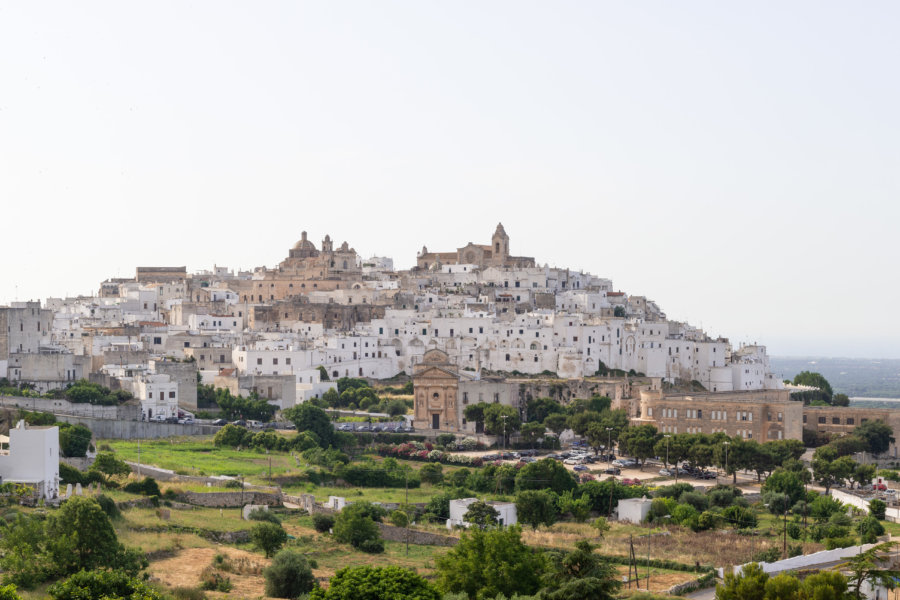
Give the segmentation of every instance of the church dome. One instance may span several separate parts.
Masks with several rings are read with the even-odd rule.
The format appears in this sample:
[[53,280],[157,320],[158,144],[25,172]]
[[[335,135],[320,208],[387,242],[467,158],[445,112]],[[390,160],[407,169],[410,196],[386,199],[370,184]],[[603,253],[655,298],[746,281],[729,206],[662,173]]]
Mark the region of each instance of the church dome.
[[315,246],[312,242],[307,239],[307,232],[303,231],[301,235],[301,239],[293,246],[292,250],[309,250],[314,251],[316,250]]

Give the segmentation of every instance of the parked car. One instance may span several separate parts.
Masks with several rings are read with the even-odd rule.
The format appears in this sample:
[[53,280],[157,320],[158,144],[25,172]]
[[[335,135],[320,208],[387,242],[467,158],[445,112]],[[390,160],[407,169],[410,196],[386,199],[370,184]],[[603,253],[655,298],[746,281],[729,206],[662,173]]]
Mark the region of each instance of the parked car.
[[231,423],[231,424],[242,427],[246,427],[247,426],[247,422],[243,420],[236,420]]
[[219,418],[221,419],[218,419],[214,420],[212,424],[216,426],[223,426],[227,424],[227,420]]
[[152,422],[165,422],[166,418],[162,415],[156,415],[148,419]]
[[525,456],[527,457],[522,457],[521,462],[526,463],[532,463],[537,461],[536,457],[530,456]]
[[581,465],[582,463],[582,459],[577,457],[571,457],[573,458],[568,458],[563,461],[564,464],[569,465]]
[[621,475],[621,469],[612,465],[604,470],[605,475],[606,474],[617,475]]
[[583,465],[577,465],[573,467],[574,472],[575,471],[582,472],[584,471],[588,471],[588,467],[587,467]]
[[352,431],[353,429],[353,425],[349,423],[344,423],[340,425],[336,428],[340,431]]

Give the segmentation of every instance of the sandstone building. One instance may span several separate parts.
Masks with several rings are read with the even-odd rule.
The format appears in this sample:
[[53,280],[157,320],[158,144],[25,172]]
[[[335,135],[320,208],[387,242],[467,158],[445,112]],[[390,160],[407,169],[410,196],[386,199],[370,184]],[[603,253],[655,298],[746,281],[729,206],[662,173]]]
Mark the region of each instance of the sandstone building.
[[509,236],[505,233],[502,223],[497,225],[490,245],[481,245],[469,243],[453,252],[430,252],[424,245],[417,257],[417,267],[421,269],[433,269],[440,270],[441,266],[458,264],[475,265],[481,268],[492,266],[499,267],[511,267],[526,268],[535,266],[535,261],[533,257],[517,257],[509,255]]

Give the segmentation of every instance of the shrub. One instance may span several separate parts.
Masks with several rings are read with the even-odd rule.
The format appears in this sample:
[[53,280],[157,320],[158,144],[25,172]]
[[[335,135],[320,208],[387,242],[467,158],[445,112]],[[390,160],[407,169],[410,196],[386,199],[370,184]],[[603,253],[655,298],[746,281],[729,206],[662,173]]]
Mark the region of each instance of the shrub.
[[264,552],[267,558],[282,547],[287,540],[287,534],[280,523],[265,522],[261,522],[253,526],[250,533],[251,539],[255,545]]
[[674,500],[667,498],[655,498],[651,501],[650,514],[651,521],[657,521],[666,516],[670,515],[672,510],[676,505]]
[[207,596],[202,590],[190,587],[179,586],[171,589],[172,596],[177,600],[206,600]]
[[270,566],[264,570],[265,583],[265,592],[267,596],[282,598],[296,598],[302,594],[310,592],[316,585],[316,580],[312,572],[312,568],[305,556],[297,550],[285,549],[276,554]]
[[685,492],[693,492],[693,486],[688,483],[679,483],[660,487],[654,491],[654,497],[679,499]]
[[213,566],[208,566],[201,572],[200,579],[200,588],[204,590],[224,592],[229,592],[232,588],[230,578],[216,570]]
[[873,543],[877,541],[877,537],[882,535],[886,532],[884,526],[874,516],[867,516],[858,523],[856,529],[861,537],[861,543]]
[[723,517],[734,529],[754,528],[758,525],[758,519],[751,509],[735,505],[727,508],[721,513]]
[[97,502],[110,519],[115,519],[120,518],[121,514],[115,502],[108,496],[104,494],[100,494],[95,498]]
[[383,553],[385,548],[383,540],[379,539],[367,539],[358,545],[358,549],[364,552],[371,554],[376,554]]
[[776,545],[756,553],[751,559],[755,562],[765,562],[769,563],[778,561],[781,557],[781,551]]
[[886,503],[878,499],[874,499],[869,502],[869,514],[873,517],[879,520],[884,520],[886,511]]
[[803,535],[803,529],[800,524],[795,522],[792,522],[787,525],[787,533],[792,539],[799,540]]
[[851,536],[844,536],[846,537],[825,538],[824,543],[826,550],[830,550],[840,548],[845,548],[853,546],[856,544],[855,538]]
[[143,600],[162,600],[162,595],[157,591],[139,579],[132,577],[121,571],[94,570],[90,571],[83,570],[74,574],[64,581],[53,584],[48,590],[49,596],[56,600],[82,600],[92,598],[139,598]]
[[698,511],[692,506],[688,504],[678,504],[671,512],[672,519],[677,523],[686,526],[691,526],[691,520],[698,518]]
[[703,493],[692,491],[682,493],[678,500],[679,504],[688,504],[700,512],[705,511],[709,506],[709,499]]
[[419,476],[423,482],[431,484],[440,484],[443,480],[443,472],[442,465],[438,463],[428,463],[419,470]]
[[314,529],[318,532],[323,533],[330,531],[333,528],[335,521],[334,517],[330,514],[316,513],[312,515]]
[[60,461],[59,466],[60,481],[61,485],[70,484],[74,486],[80,482],[84,486],[87,482],[84,473],[64,462]]
[[696,524],[691,528],[695,531],[701,531],[711,529],[717,526],[720,519],[718,515],[709,511],[704,511],[697,517]]
[[734,491],[729,488],[714,488],[709,491],[707,495],[710,503],[714,506],[725,508],[733,504],[735,496]]
[[139,482],[130,482],[123,487],[123,490],[127,492],[149,496],[160,496],[161,492],[157,482],[152,477],[147,477]]
[[253,509],[248,515],[248,519],[254,521],[263,521],[281,525],[281,519],[274,513],[268,510],[260,509]]
[[401,510],[394,510],[390,515],[390,520],[393,525],[397,527],[405,527],[409,524],[409,519],[407,514]]
[[360,503],[345,507],[335,520],[334,529],[334,536],[337,541],[350,544],[357,549],[362,549],[362,545],[368,540],[380,540],[380,533],[371,515],[372,511],[368,511],[367,503]]

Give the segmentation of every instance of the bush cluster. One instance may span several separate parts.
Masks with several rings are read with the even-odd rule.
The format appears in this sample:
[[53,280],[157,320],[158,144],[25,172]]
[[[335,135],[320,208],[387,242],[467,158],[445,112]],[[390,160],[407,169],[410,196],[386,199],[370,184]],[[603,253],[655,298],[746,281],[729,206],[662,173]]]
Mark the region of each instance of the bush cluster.
[[479,467],[484,464],[482,458],[445,452],[434,448],[433,444],[427,443],[413,442],[396,445],[382,444],[376,448],[376,452],[382,456],[401,458],[411,460],[430,462],[439,462],[445,464]]

